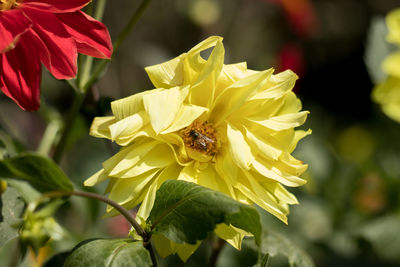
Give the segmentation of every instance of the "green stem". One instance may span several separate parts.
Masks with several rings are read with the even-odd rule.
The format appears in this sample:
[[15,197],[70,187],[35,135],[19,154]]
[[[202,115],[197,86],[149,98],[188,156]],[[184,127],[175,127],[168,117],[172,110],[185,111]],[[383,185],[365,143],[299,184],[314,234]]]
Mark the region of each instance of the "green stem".
[[116,202],[102,195],[97,194],[95,193],[80,191],[73,191],[69,192],[65,191],[55,191],[47,193],[46,193],[41,196],[44,198],[53,198],[57,197],[73,195],[73,196],[77,196],[99,200],[111,206],[117,210],[121,215],[123,215],[136,231],[138,235],[142,237],[144,241],[145,242],[149,240],[149,236],[148,235],[144,230],[137,222],[131,213],[123,207]]
[[37,151],[41,154],[47,156],[51,150],[51,149],[61,127],[61,122],[56,120],[53,120],[48,123],[38,148]]
[[270,258],[270,256],[268,253],[262,258],[260,266],[263,267],[268,267]]
[[[82,89],[89,79],[92,69],[94,58],[89,56],[85,56],[85,61],[83,66],[83,70],[79,80],[79,87]],[[106,0],[98,0],[96,6],[94,14],[94,18],[99,21],[101,21],[103,17],[106,4]]]
[[[80,81],[80,88],[72,81],[66,81],[76,90],[76,95],[65,125],[60,141],[55,150],[53,158],[58,164],[61,160],[72,127],[78,114],[86,94],[87,90],[92,87],[109,62],[109,60],[102,60],[96,67],[90,78],[84,78],[86,74],[79,80],[84,81],[87,79],[87,82],[83,85]],[[144,0],[135,12],[128,23],[122,31],[113,45],[114,49],[113,55],[117,51],[120,45],[126,38],[129,33],[144,12],[151,0]],[[102,17],[102,10],[105,6],[105,0],[99,0],[96,9],[96,16]],[[86,73],[90,73],[91,66],[90,62],[85,63],[85,70],[82,72]]]
[[99,200],[111,206],[117,210],[131,225],[134,228],[138,235],[142,237],[144,247],[149,251],[154,267],[157,267],[157,262],[154,251],[151,244],[151,234],[147,233],[138,223],[130,212],[116,202],[102,195],[97,194],[89,192],[79,191],[73,191],[69,192],[61,191],[55,191],[53,192],[46,193],[42,195],[42,198],[47,198],[45,197],[51,198],[65,196],[74,195],[72,196],[77,196]]
[[[139,7],[138,8],[132,16],[128,23],[121,32],[113,44],[113,55],[118,50],[122,42],[125,40],[129,33],[136,24],[142,15],[149,4],[151,0],[143,0]],[[93,73],[89,79],[85,84],[82,89],[85,91],[93,85],[109,63],[109,60],[102,60],[96,67]]]
[[156,257],[150,241],[150,238],[149,240],[146,244],[144,243],[145,244],[144,247],[149,251],[151,259],[153,263],[153,267],[157,267],[158,266]]
[[56,148],[54,153],[53,158],[56,163],[60,163],[71,131],[75,122],[77,116],[79,112],[85,98],[85,94],[81,92],[74,92],[76,93],[73,101],[72,106],[66,120],[66,122],[64,126],[64,129],[59,142]]

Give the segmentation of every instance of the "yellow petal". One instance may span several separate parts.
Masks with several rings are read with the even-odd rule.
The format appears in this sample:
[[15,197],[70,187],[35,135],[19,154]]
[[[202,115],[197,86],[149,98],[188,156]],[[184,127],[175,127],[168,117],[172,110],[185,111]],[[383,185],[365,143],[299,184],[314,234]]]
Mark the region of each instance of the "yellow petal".
[[247,232],[235,227],[231,225],[222,224],[218,224],[215,230],[215,232],[218,236],[226,241],[231,245],[238,250],[241,250],[241,246],[243,238],[246,236],[251,236],[251,234]]
[[[260,153],[264,157],[276,160],[282,154],[282,150],[278,148],[280,146],[276,144],[276,142],[271,143],[272,138],[269,138],[269,140],[265,139],[262,134],[261,134],[257,136],[250,131],[246,129],[246,137],[249,142],[250,146]],[[263,135],[267,137],[265,134]]]
[[228,124],[227,127],[227,134],[230,152],[233,159],[238,166],[243,169],[249,169],[251,164],[254,159],[253,154],[252,156],[251,150],[244,137],[240,130],[237,129],[237,128],[230,124]]
[[160,144],[155,146],[152,150],[140,158],[140,159],[135,165],[130,168],[125,172],[119,174],[118,177],[121,178],[128,178],[137,176],[154,169],[161,169],[173,163],[175,160],[173,153],[169,146],[165,144]]
[[240,63],[224,65],[223,65],[222,69],[217,81],[215,96],[217,96],[226,88],[230,86],[235,82],[249,75],[247,71],[247,64],[246,62],[242,62]]
[[[118,179],[112,189],[109,195],[109,198],[117,202],[118,204],[123,205],[130,201],[134,201],[139,200],[138,198],[142,195],[142,191],[147,184],[150,183],[159,170],[156,169],[142,174],[134,178],[122,179]],[[134,207],[133,204],[130,208]]]
[[162,235],[157,234],[153,234],[152,237],[154,245],[159,255],[163,258],[176,253],[176,249],[172,247],[171,242],[171,241]]
[[274,162],[274,165],[279,169],[286,173],[291,174],[295,176],[299,176],[303,173],[305,172],[308,167],[308,165],[303,163],[302,161],[296,159],[288,153],[286,152],[281,155],[278,162]]
[[165,134],[177,131],[182,129],[185,127],[189,126],[192,122],[203,114],[203,113],[208,111],[208,109],[200,106],[192,105],[183,105],[181,109],[173,122],[168,128],[161,132],[161,134]]
[[277,98],[281,97],[286,94],[292,90],[298,77],[295,73],[290,70],[287,70],[280,73],[271,76],[267,83],[261,88],[259,90],[255,95],[250,98],[250,100],[263,99],[268,99]]
[[216,125],[220,123],[232,113],[240,108],[257,90],[259,88],[268,80],[272,73],[274,69],[269,69],[269,70],[257,73],[249,76],[236,82],[226,89],[216,98],[215,103],[212,109],[212,112],[210,117],[210,121]]
[[181,108],[183,101],[187,94],[187,88],[173,87],[175,88],[167,89],[149,94],[143,95],[143,103],[151,124],[156,134],[159,134],[163,130],[170,126],[175,119],[177,115]]
[[292,194],[285,189],[280,183],[271,181],[263,181],[265,182],[260,182],[261,186],[267,190],[276,197],[279,201],[279,202],[287,204],[298,204],[297,198]]
[[104,169],[101,169],[101,170],[92,175],[92,176],[84,181],[84,186],[93,186],[107,179],[108,177],[109,176],[105,173]]
[[217,43],[222,41],[222,37],[215,36],[211,36],[194,47],[186,54],[183,60],[184,76],[183,81],[184,79],[184,85],[193,84],[198,78],[206,63],[206,61],[201,57],[200,52],[201,52],[216,45]]
[[173,179],[177,177],[178,177],[179,173],[182,168],[177,164],[173,164],[162,170],[162,171],[152,183],[148,189],[145,197],[138,211],[137,216],[145,220],[147,219],[149,215],[154,204],[155,199],[156,195],[156,192],[163,182],[164,182],[169,179]]
[[229,195],[234,199],[238,199],[237,198],[234,188],[233,188],[236,183],[237,180],[238,168],[233,161],[233,160],[229,152],[228,152],[218,155],[217,156],[215,166],[217,172],[219,177],[220,177],[223,183],[226,184],[229,191]]
[[[283,184],[287,186],[294,187],[300,186],[305,184],[307,182],[299,177],[292,175],[283,173],[283,172],[274,166],[269,166],[264,160],[261,164],[258,160],[254,160],[252,164],[252,165],[257,172],[267,178],[274,180]],[[263,159],[258,159],[261,160]]]
[[400,52],[395,52],[386,57],[382,64],[383,71],[390,75],[400,78]]
[[136,215],[139,218],[144,221],[147,219],[150,214],[152,208],[154,204],[157,188],[158,190],[158,176],[151,184],[148,188],[148,189]]
[[116,122],[114,116],[108,116],[106,117],[96,117],[93,121],[90,130],[90,135],[94,136],[95,137],[111,139],[111,134],[109,128],[109,126]]
[[399,103],[400,101],[400,78],[395,77],[393,76],[389,76],[383,83],[375,87],[372,96],[374,100],[375,101],[381,104],[395,103]]
[[181,171],[177,179],[180,180],[195,183],[197,183],[197,170],[193,167],[193,163],[189,165],[184,167]]
[[284,97],[284,102],[282,106],[278,112],[277,115],[282,115],[290,113],[295,113],[299,112],[302,108],[302,105],[300,100],[296,95],[296,94],[292,92],[288,92]]
[[284,98],[280,98],[276,99],[272,99],[266,100],[262,99],[252,100],[247,101],[243,106],[233,113],[229,119],[231,122],[234,118],[238,120],[242,118],[246,119],[240,122],[245,124],[245,120],[249,118],[256,117],[268,118],[271,117],[276,116],[284,104]]
[[387,26],[388,24],[389,33],[387,37],[387,40],[390,42],[400,44],[400,9],[397,8],[389,13],[386,18]]
[[245,196],[255,203],[287,224],[287,218],[285,214],[280,210],[276,199],[269,192],[262,188],[248,172],[244,172],[244,176],[241,176],[240,180],[236,186],[236,188],[242,192]]
[[185,54],[183,54],[173,59],[163,63],[147,67],[145,69],[151,81],[156,88],[169,88],[183,85],[183,66],[182,61]]
[[294,137],[288,148],[288,152],[290,153],[294,151],[296,147],[298,142],[303,138],[311,134],[313,130],[309,129],[307,131],[301,130],[296,130],[295,133]]
[[117,120],[121,120],[134,114],[139,112],[140,111],[144,110],[143,101],[143,96],[157,92],[162,90],[164,89],[152,89],[154,90],[150,90],[135,94],[131,96],[127,97],[111,102],[111,107],[113,115],[114,115]]
[[280,131],[300,126],[304,123],[309,113],[308,111],[302,111],[302,112],[287,114],[270,118],[269,119],[257,118],[249,118],[249,120],[265,127],[276,131]]
[[109,176],[113,176],[121,179],[121,175],[133,167],[148,153],[160,142],[158,142],[150,139],[150,141],[139,144],[134,144],[122,150],[109,159],[103,163],[103,167],[107,170]]
[[192,86],[190,91],[189,98],[189,103],[196,105],[210,108],[213,102],[216,86],[216,84],[222,68],[224,60],[224,48],[221,41],[217,41],[216,45],[199,75],[199,76]]
[[396,102],[398,103],[390,103],[382,106],[382,109],[385,114],[394,120],[398,122],[400,122],[400,102]]
[[200,245],[202,241],[198,241],[197,243],[193,245],[191,244],[177,244],[177,253],[180,258],[183,262],[186,262],[189,257],[195,252]]
[[[112,140],[126,140],[133,136],[136,132],[140,130],[148,121],[148,119],[145,112],[143,111],[139,111],[141,112],[136,113],[121,120],[109,126]],[[122,144],[119,142],[120,145],[128,145],[126,144],[128,143],[124,142]]]
[[207,167],[198,171],[197,174],[197,184],[211,189],[215,191],[221,191],[221,189],[217,181],[218,177],[212,165],[211,164],[207,164]]
[[217,43],[222,41],[223,39],[222,37],[218,36],[211,36],[209,37],[198,44],[188,51],[190,52],[186,53],[189,55],[187,56],[195,56],[195,57],[200,55],[200,51],[201,52],[207,49],[216,45]]
[[185,262],[195,251],[199,246],[202,242],[200,241],[193,245],[189,244],[178,244],[172,241],[161,235],[156,234],[152,236],[152,237],[154,245],[157,251],[160,255],[160,256],[164,258],[172,254],[178,253],[178,256]]

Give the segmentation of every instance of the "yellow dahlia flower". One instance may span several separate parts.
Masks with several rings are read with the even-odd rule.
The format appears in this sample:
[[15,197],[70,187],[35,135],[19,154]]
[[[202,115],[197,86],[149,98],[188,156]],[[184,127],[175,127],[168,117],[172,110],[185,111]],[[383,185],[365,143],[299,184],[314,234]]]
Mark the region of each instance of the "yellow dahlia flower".
[[[372,96],[375,101],[380,104],[384,113],[395,121],[400,122],[400,49],[395,52],[391,54],[383,61],[382,66],[383,70],[388,75],[385,81],[375,87]],[[389,32],[387,38],[388,42],[390,42],[396,45],[400,48],[400,9],[396,9],[388,14],[386,20]]]
[[[91,135],[112,140],[123,147],[118,153],[103,163],[103,169],[85,181],[85,186],[92,186],[109,178],[109,184],[106,191],[111,199],[128,208],[141,204],[138,214],[143,220],[147,218],[153,205],[156,191],[166,179],[175,179],[189,181],[224,193],[238,201],[249,204],[255,203],[281,220],[287,223],[288,205],[297,203],[295,196],[288,192],[284,186],[294,187],[303,185],[306,181],[299,177],[307,168],[306,164],[290,155],[299,140],[311,132],[293,129],[303,124],[309,112],[301,110],[301,102],[292,91],[297,76],[290,70],[274,75],[272,69],[257,71],[247,69],[246,63],[224,65],[224,49],[221,37],[214,36],[203,41],[188,52],[162,64],[147,67],[146,70],[156,89],[133,95],[111,103],[113,116],[95,118],[90,131]],[[216,228],[216,233],[239,249],[241,241],[246,233],[231,226],[221,225]],[[186,258],[179,245],[169,242],[169,251],[160,254],[178,253],[182,258]],[[199,53],[213,46],[209,59],[204,59]],[[106,211],[112,215],[117,213],[111,206]],[[170,241],[160,240],[165,243]]]

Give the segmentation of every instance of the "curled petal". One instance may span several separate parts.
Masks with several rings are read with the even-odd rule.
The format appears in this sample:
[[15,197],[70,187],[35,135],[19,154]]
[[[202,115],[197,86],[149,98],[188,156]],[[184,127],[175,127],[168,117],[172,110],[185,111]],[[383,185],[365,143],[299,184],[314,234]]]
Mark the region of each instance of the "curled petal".
[[302,111],[302,112],[286,114],[284,115],[274,117],[267,119],[258,119],[260,118],[248,119],[251,121],[265,127],[276,131],[280,131],[297,127],[301,125],[305,122],[306,118],[309,113],[308,111]]
[[192,122],[203,114],[203,113],[208,111],[208,109],[200,106],[190,105],[183,105],[177,116],[174,121],[168,128],[160,133],[165,134],[173,132],[184,128],[191,124]]
[[143,96],[143,103],[146,111],[149,117],[151,125],[156,133],[157,134],[171,125],[175,118],[178,114],[181,108],[183,102],[187,94],[187,90],[184,88],[175,87],[170,89],[166,90],[155,92],[151,94],[147,94]]
[[151,81],[156,88],[170,88],[183,85],[183,62],[182,64],[183,54],[173,59],[164,63],[159,64],[147,67],[145,69]]
[[[123,205],[127,208],[132,208],[142,201],[144,197],[144,193],[150,185],[153,178],[157,173],[157,170],[152,170],[152,171],[144,173],[134,178],[126,179],[118,179],[113,186],[109,198],[117,202],[118,204]],[[108,206],[107,210],[110,211],[114,208]]]
[[252,162],[253,162],[254,158],[251,152],[250,146],[249,146],[240,130],[239,130],[232,125],[228,124],[227,129],[227,135],[229,142],[229,146],[231,153],[231,155],[233,159],[240,168],[247,170],[249,169]]
[[191,91],[189,95],[189,103],[210,108],[214,100],[216,85],[219,76],[223,65],[225,52],[224,48],[222,44],[222,39],[216,43],[215,47],[212,52],[203,68],[194,84],[191,88]]
[[216,98],[210,120],[217,125],[220,123],[235,111],[239,109],[257,90],[259,88],[266,82],[273,73],[273,68],[265,71],[256,73],[238,81],[234,83],[229,87],[227,88]]
[[94,119],[90,128],[90,135],[94,136],[95,137],[111,139],[111,133],[109,127],[116,122],[115,117],[113,116],[108,116],[106,117],[97,117]]

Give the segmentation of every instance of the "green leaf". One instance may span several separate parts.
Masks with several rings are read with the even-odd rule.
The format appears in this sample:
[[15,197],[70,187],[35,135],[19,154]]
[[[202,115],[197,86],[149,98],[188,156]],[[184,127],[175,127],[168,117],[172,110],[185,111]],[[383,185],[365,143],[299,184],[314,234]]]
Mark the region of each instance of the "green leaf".
[[[287,257],[290,264],[290,266],[303,267],[313,267],[314,264],[311,258],[306,252],[296,245],[290,240],[284,236],[280,234],[273,232],[266,232],[264,231],[262,236],[261,247],[261,254],[264,259],[267,254],[271,257],[278,255],[276,254],[281,254]],[[257,266],[263,266],[260,262]]]
[[1,196],[0,209],[1,207],[0,222],[0,247],[6,244],[10,240],[18,236],[18,229],[17,225],[21,222],[21,218],[24,208],[25,204],[17,190],[9,186],[6,191]]
[[68,178],[55,162],[45,157],[35,154],[23,154],[8,159],[0,160],[0,177],[6,179],[8,178],[27,181],[29,183],[36,189],[41,192],[56,191],[73,191],[73,186]]
[[97,239],[95,240],[87,240],[82,242],[76,246],[66,260],[63,266],[66,267],[86,267],[93,266],[112,267],[110,266],[119,267],[127,266],[134,267],[144,267],[153,265],[151,259],[149,252],[143,247],[143,243],[140,241],[133,241],[129,239]]
[[400,261],[400,216],[396,215],[391,215],[376,219],[368,223],[359,229],[358,234],[367,240],[371,243],[376,253],[381,257],[387,260],[392,261]]
[[154,233],[162,234],[169,239],[177,243],[183,243],[196,244],[197,240],[202,240],[206,238],[208,233],[214,230],[217,225],[222,223],[229,224],[249,232],[253,234],[258,244],[260,240],[261,227],[259,215],[254,207],[240,203],[236,201],[224,194],[189,182],[173,180],[169,180],[162,184],[156,195],[155,203],[147,221],[151,226]]

